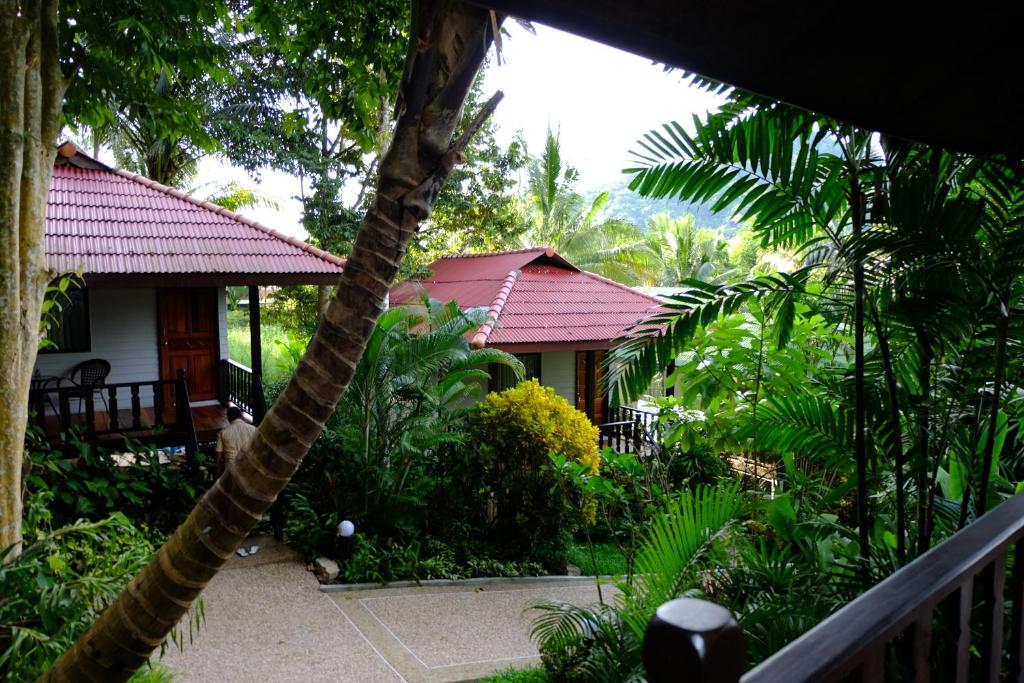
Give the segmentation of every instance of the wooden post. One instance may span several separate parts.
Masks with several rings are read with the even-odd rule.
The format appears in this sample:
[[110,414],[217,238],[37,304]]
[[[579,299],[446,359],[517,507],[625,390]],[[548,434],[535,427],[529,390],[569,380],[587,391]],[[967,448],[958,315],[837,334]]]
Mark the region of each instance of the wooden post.
[[251,284],[248,288],[249,306],[249,320],[251,351],[250,366],[254,375],[262,377],[262,358],[261,335],[260,308],[259,287]]
[[729,611],[717,604],[695,599],[677,599],[661,605],[647,627],[643,647],[643,660],[649,683],[738,683],[745,669],[745,649],[742,633]]
[[175,386],[175,406],[176,412],[174,429],[184,434],[187,464],[191,472],[195,471],[195,458],[198,448],[198,443],[191,412],[190,401],[185,371],[178,368]]

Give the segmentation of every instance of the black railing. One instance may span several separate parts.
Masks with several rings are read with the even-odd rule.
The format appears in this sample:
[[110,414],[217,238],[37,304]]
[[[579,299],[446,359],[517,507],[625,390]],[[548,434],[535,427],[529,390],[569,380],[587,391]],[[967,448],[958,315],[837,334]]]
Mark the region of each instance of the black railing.
[[[190,407],[187,383],[184,371],[178,370],[177,379],[32,389],[29,404],[33,411],[33,422],[49,434],[53,431],[54,422],[59,431],[66,431],[74,427],[82,428],[87,439],[146,432],[159,434],[158,441],[184,446],[190,462],[197,449],[197,440]],[[152,391],[152,406],[144,406],[144,390]],[[169,419],[169,407],[173,407],[173,417]]]
[[608,422],[599,425],[599,447],[610,447],[620,453],[629,452],[639,454],[644,450],[644,445],[654,438],[655,423],[657,418],[655,414],[628,407],[621,406],[610,408],[608,412]]
[[699,601],[674,601],[662,606],[648,628],[644,656],[650,682],[735,683],[814,683],[836,681],[870,682],[888,680],[915,681],[1024,681],[1024,494],[1017,495],[884,580],[740,678],[736,662],[745,656],[736,625],[725,609]]
[[222,359],[220,363],[221,375],[221,385],[223,392],[222,400],[226,403],[232,403],[245,412],[251,415],[255,424],[259,424],[265,414],[267,409],[264,391],[260,376],[247,367],[229,359]]

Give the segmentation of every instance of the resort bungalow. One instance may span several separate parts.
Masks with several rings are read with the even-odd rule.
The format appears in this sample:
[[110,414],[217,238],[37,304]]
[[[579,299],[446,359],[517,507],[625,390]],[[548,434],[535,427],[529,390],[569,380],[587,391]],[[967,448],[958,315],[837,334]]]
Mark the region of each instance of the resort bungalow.
[[[581,270],[549,248],[532,248],[518,251],[445,257],[429,265],[430,277],[400,284],[392,290],[390,301],[393,306],[418,300],[423,292],[440,301],[456,300],[461,308],[487,307],[487,320],[472,336],[471,343],[477,347],[492,347],[514,354],[525,364],[527,377],[534,377],[586,413],[596,425],[609,422],[608,404],[599,387],[605,355],[630,326],[646,317],[661,304],[660,300],[598,275]],[[506,368],[494,367],[489,390],[507,389],[513,378]]]
[[[336,284],[344,262],[337,257],[228,210],[138,175],[108,167],[65,143],[56,156],[48,202],[45,241],[49,269],[55,274],[80,272],[85,287],[73,290],[48,335],[54,344],[39,353],[31,398],[37,419],[50,433],[78,422],[95,437],[153,433],[152,426],[182,446],[211,440],[224,422],[225,405],[232,401],[251,414],[261,410],[262,392],[259,383],[259,285]],[[254,374],[249,368],[228,359],[225,286],[248,285]]]

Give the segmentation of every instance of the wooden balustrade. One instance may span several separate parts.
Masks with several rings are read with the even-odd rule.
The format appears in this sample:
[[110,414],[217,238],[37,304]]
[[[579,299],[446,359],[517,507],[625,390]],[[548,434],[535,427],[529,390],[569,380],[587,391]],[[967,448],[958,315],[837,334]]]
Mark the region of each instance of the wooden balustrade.
[[824,683],[835,681],[873,682],[888,680],[924,682],[936,680],[964,683],[970,681],[1024,681],[1024,494],[1019,494],[878,584],[740,678],[733,665],[744,657],[741,637],[718,635],[730,630],[721,614],[693,601],[674,601],[662,606],[649,626],[644,646],[644,659],[651,682],[674,681],[697,683]]
[[610,447],[620,453],[630,452],[640,454],[644,448],[644,444],[654,436],[654,431],[656,415],[630,407],[619,406],[609,409],[608,414],[609,421],[600,425],[599,446],[604,447]]
[[[67,431],[74,427],[81,427],[87,439],[146,432],[159,433],[161,442],[180,440],[191,463],[197,450],[197,439],[190,406],[187,382],[184,371],[179,369],[176,379],[102,384],[83,387],[71,386],[33,389],[30,393],[30,405],[33,410],[33,422],[45,431],[55,421],[60,431]],[[174,420],[169,422],[166,412],[166,402],[172,394],[174,398]],[[149,388],[152,393],[152,409],[143,406],[143,388]],[[123,412],[120,406],[120,398],[126,395],[130,408]]]

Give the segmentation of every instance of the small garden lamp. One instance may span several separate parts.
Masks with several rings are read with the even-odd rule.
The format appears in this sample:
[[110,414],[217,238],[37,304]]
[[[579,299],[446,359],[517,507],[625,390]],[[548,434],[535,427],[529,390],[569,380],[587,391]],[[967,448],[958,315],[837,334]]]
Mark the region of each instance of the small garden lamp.
[[355,524],[349,520],[343,520],[338,525],[338,532],[337,547],[338,555],[337,559],[343,562],[348,560],[352,556],[354,540],[353,536],[355,531]]

